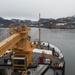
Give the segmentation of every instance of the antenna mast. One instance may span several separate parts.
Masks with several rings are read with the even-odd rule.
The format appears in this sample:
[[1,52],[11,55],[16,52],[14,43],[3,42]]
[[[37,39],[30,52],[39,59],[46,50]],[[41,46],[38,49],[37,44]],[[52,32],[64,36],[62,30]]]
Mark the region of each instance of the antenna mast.
[[40,13],[39,16],[39,48],[40,46],[41,37],[41,33],[40,22]]

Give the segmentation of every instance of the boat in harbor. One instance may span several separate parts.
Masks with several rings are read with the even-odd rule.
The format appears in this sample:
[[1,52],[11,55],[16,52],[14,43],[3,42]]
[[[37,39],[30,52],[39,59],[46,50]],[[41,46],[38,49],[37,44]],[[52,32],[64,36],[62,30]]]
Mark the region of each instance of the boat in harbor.
[[62,50],[60,50],[55,46],[49,43],[50,42],[41,41],[40,34],[41,36],[40,31],[40,25],[39,28],[39,39],[35,39],[35,40],[31,42],[31,39],[29,35],[28,34],[29,30],[30,30],[28,26],[26,25],[19,25],[18,27],[14,26],[11,25],[9,31],[10,29],[10,33],[11,35],[9,37],[4,40],[0,42],[0,75],[65,75],[65,62],[64,57],[61,51]]

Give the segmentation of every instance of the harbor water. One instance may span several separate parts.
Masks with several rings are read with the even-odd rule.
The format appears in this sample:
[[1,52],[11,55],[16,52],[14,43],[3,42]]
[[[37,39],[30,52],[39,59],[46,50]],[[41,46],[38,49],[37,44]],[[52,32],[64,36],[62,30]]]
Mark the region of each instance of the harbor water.
[[[64,56],[65,60],[65,65],[66,63],[65,68],[65,75],[75,75],[75,29],[51,29],[41,28],[41,40],[48,42],[58,47],[62,52]],[[33,39],[38,38],[38,28],[31,28],[30,32],[29,33],[30,37],[31,35],[31,40],[35,40]],[[7,33],[8,31],[8,29],[6,28],[0,28],[0,36]]]

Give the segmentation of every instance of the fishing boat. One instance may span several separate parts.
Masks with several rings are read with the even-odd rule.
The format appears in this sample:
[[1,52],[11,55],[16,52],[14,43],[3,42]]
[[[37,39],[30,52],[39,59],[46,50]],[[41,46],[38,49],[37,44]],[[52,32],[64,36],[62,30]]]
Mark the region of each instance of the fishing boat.
[[[55,46],[49,43],[50,42],[41,41],[40,34],[41,36],[40,31],[41,31],[40,26],[40,22],[39,25],[39,37],[38,41],[36,38],[35,40],[31,42],[30,35],[29,37],[28,33],[30,29],[25,25],[20,25],[19,27],[15,27],[15,26],[10,29],[11,36],[10,36],[1,42],[0,43],[0,75],[65,75],[65,62],[64,57],[61,51],[62,50],[60,50]],[[39,18],[40,20],[40,15]]]

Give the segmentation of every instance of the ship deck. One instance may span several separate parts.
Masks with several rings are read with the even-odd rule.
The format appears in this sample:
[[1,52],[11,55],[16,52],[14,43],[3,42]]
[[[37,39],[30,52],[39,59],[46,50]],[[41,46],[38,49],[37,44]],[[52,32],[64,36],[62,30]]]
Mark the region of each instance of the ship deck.
[[[64,58],[60,59],[58,58],[60,57],[56,57],[54,53],[54,55],[52,55],[52,62],[50,59],[50,62],[46,62],[45,59],[49,59],[47,55],[48,54],[45,54],[45,58],[42,59],[45,61],[41,62],[43,63],[39,62],[39,57],[43,56],[42,55],[42,50],[46,51],[45,50],[47,51],[45,52],[49,52],[47,53],[52,54],[52,50],[48,47],[50,46],[45,46],[41,45],[41,49],[36,47],[36,49],[34,49],[32,53],[33,57],[32,63],[28,66],[28,69],[33,69],[38,67],[38,65],[46,65],[47,66],[43,72],[42,71],[41,75],[63,75],[64,64],[65,62]],[[11,52],[6,55],[2,55],[4,56],[0,57],[0,70],[5,69],[6,71],[7,73],[8,71],[8,75],[11,71],[12,69],[12,64],[7,64],[7,61],[12,59],[10,59],[10,55],[14,53]],[[59,64],[60,62],[60,66],[55,65],[55,63]],[[15,75],[18,73],[14,73],[11,75]],[[21,73],[20,73],[17,75],[21,75]],[[40,75],[39,73],[38,75]]]

